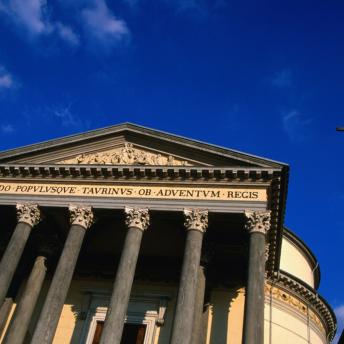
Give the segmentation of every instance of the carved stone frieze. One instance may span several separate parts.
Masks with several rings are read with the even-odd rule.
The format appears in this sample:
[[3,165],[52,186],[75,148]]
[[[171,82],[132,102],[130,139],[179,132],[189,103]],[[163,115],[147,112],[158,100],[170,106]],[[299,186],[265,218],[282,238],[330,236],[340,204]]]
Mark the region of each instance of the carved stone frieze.
[[184,213],[185,219],[184,225],[187,230],[195,230],[199,231],[203,233],[207,230],[208,224],[208,210],[200,209],[184,209]]
[[90,164],[123,165],[155,165],[180,166],[191,166],[191,164],[186,161],[177,158],[170,155],[160,154],[156,154],[139,149],[133,147],[133,143],[125,143],[123,148],[106,151],[93,154],[80,154],[74,158],[65,160],[58,162],[60,164]]
[[94,220],[94,215],[92,209],[92,207],[88,206],[83,206],[75,205],[71,204],[70,206],[69,204],[70,220],[70,224],[73,225],[78,225],[83,227],[87,229],[93,224]]
[[[276,296],[282,300],[289,303],[290,299],[285,295],[286,292],[292,294],[292,297],[296,297],[304,303],[304,305],[309,305],[308,310],[310,319],[314,321],[321,329],[325,324],[327,336],[330,342],[333,338],[336,330],[336,319],[330,308],[326,303],[324,299],[319,295],[317,291],[309,287],[294,280],[291,276],[279,271],[270,276],[269,281],[270,286],[268,289],[269,296]],[[282,293],[271,293],[272,286],[277,288],[281,287],[283,289]],[[301,304],[301,309],[297,303],[293,301],[292,304],[297,307],[305,313],[305,309]],[[319,322],[319,316],[323,320]]]
[[321,332],[326,333],[324,326],[318,315],[313,311],[310,308],[306,303],[295,297],[285,291],[273,286],[269,284],[265,284],[265,295],[273,298],[283,303],[292,308],[296,311],[300,313],[304,316],[309,318],[321,331]]
[[265,235],[268,231],[270,228],[270,224],[271,212],[269,211],[260,211],[258,212],[245,210],[246,223],[245,226],[246,230],[250,233],[256,232],[261,233]]
[[134,227],[139,229],[143,231],[147,229],[149,225],[150,221],[150,218],[148,209],[141,209],[137,208],[125,207],[125,222],[127,227],[129,228]]
[[28,224],[32,227],[33,227],[39,223],[41,219],[41,215],[40,210],[37,204],[29,203],[17,203],[16,206],[17,215],[17,219],[18,223],[23,222]]

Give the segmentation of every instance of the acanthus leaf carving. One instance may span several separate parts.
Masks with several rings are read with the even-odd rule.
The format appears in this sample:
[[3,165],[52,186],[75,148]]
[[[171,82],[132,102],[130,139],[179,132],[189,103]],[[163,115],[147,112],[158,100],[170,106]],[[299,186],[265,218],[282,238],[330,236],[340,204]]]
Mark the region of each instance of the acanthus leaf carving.
[[93,224],[94,220],[94,215],[91,206],[83,206],[75,205],[71,204],[70,206],[69,204],[70,220],[70,224],[73,225],[78,225],[87,229]]
[[39,223],[41,219],[41,213],[39,208],[37,204],[29,203],[17,203],[16,205],[17,219],[18,223],[21,222],[26,223],[32,227],[33,227]]
[[126,142],[120,150],[116,149],[109,151],[92,154],[78,154],[75,158],[64,160],[59,162],[59,164],[93,164],[120,165],[154,165],[161,166],[165,165],[170,166],[185,166],[190,165],[187,161],[181,160],[170,155],[164,155],[160,153],[155,154],[148,152],[135,148],[132,143]]
[[261,233],[265,235],[268,231],[270,228],[271,211],[254,211],[246,210],[245,213],[246,221],[245,226],[246,230],[250,233],[257,232]]
[[144,231],[148,228],[150,222],[150,218],[148,209],[141,209],[137,208],[125,207],[125,218],[126,226],[129,228],[134,227]]
[[184,209],[184,214],[185,220],[184,225],[187,230],[195,230],[199,231],[203,233],[207,230],[208,224],[208,210],[202,209]]

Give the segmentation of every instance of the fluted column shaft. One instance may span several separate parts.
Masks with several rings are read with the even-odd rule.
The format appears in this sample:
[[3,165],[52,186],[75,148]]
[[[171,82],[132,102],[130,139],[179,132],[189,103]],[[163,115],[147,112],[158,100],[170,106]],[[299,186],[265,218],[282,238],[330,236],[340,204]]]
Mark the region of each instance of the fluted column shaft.
[[246,228],[249,232],[250,237],[249,248],[248,274],[245,298],[244,323],[244,328],[243,339],[245,344],[264,344],[264,311],[265,297],[264,293],[265,267],[265,256],[266,234],[270,227],[270,212],[248,212],[250,211],[244,213],[247,217]]
[[32,316],[36,303],[44,281],[47,269],[46,266],[46,257],[42,256],[38,256],[36,259],[25,288],[22,296],[16,308],[12,318],[3,343],[6,344],[17,344],[23,342]]
[[121,341],[125,318],[129,302],[130,295],[134,278],[141,242],[144,230],[149,226],[149,214],[147,209],[141,209],[125,208],[126,218],[126,224],[128,228],[122,253],[116,275],[111,298],[106,317],[103,332],[101,337],[100,344],[119,344]]
[[208,211],[196,209],[194,210],[184,210],[185,220],[185,225],[187,232],[181,276],[173,325],[171,341],[172,344],[190,344],[192,335],[193,327],[195,305],[198,275],[202,245],[203,235],[207,227],[208,221]]
[[93,214],[90,207],[82,207],[70,206],[71,225],[68,236],[66,241],[55,272],[42,310],[32,339],[31,344],[48,344],[52,343],[56,330],[60,316],[68,291],[72,278],[85,233],[92,223],[93,221]]
[[38,223],[40,219],[40,212],[36,204],[17,204],[17,217],[18,223],[8,245],[0,263],[0,305],[4,302],[6,295],[16,269],[30,234],[32,227]]

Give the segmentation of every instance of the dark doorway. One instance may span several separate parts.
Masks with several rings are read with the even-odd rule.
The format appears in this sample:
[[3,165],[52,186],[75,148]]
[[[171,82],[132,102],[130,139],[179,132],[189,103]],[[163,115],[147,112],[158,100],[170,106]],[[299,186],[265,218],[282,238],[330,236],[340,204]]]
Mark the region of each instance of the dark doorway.
[[[125,323],[122,337],[121,344],[143,344],[144,342],[145,335],[146,331],[146,325],[142,324],[139,324]],[[104,326],[104,322],[102,321],[98,321],[97,323],[95,332],[92,344],[99,344],[100,342],[101,334]]]
[[124,327],[124,329],[122,337],[121,344],[143,344],[144,342],[145,335],[146,331],[146,325],[140,324],[134,324],[126,323]]

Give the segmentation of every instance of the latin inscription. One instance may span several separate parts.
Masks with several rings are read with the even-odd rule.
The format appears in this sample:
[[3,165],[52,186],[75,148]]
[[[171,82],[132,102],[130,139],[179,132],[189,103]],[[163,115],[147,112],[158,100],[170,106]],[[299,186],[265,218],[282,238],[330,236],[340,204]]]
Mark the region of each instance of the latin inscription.
[[56,195],[61,196],[107,197],[120,198],[147,198],[170,199],[203,200],[216,200],[223,201],[227,200],[246,201],[267,201],[266,189],[255,189],[198,187],[158,186],[136,186],[90,185],[79,185],[57,184],[9,183],[5,182],[0,184],[0,194],[42,195],[52,196]]

